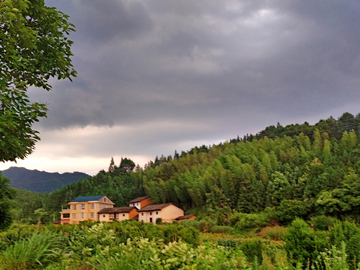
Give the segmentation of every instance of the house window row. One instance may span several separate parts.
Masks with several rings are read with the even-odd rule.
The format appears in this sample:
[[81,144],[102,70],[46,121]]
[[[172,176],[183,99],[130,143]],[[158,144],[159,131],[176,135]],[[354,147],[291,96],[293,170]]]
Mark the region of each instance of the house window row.
[[[79,218],[86,218],[86,213],[79,213]],[[76,213],[72,213],[71,216],[72,219],[76,219],[77,218],[77,214]],[[94,214],[96,213],[90,213],[90,217],[94,217]],[[65,213],[64,215],[66,215]]]
[[[89,205],[90,210],[91,209],[95,209],[95,204],[93,203]],[[86,209],[86,204],[81,204],[80,207],[80,209]],[[72,210],[77,210],[77,205],[72,205]]]

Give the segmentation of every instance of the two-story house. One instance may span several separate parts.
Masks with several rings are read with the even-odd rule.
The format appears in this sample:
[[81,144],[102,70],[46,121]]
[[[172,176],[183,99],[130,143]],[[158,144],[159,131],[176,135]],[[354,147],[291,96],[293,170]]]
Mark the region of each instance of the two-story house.
[[152,202],[150,196],[142,196],[144,197],[139,197],[134,199],[129,202],[129,206],[136,207],[138,210],[148,205],[152,204]]
[[76,224],[82,221],[88,220],[95,221],[99,221],[98,212],[105,208],[114,208],[114,203],[106,196],[101,195],[99,196],[93,196],[79,197],[72,201],[68,203],[69,205],[69,209],[64,209],[60,212],[61,217],[60,224]]

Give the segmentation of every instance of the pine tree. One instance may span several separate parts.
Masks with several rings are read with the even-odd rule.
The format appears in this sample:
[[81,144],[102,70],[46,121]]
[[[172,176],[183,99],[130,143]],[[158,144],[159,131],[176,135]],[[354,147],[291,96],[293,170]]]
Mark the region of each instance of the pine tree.
[[109,167],[108,172],[113,173],[115,172],[115,163],[113,157],[111,157],[111,159]]

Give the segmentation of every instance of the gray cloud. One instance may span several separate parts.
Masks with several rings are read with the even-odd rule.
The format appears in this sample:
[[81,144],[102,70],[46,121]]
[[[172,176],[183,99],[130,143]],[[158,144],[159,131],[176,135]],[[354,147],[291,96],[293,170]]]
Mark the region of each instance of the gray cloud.
[[141,137],[132,144],[133,151],[137,153],[144,147],[143,141],[153,142],[153,152],[160,144],[175,145],[180,141],[192,140],[228,138],[259,130],[277,122],[307,121],[339,109],[353,108],[352,104],[359,103],[360,45],[360,23],[359,19],[360,5],[358,1],[241,1],[92,1],[46,1],[69,15],[78,29],[71,37],[74,41],[74,64],[79,76],[72,82],[55,82],[52,92],[34,91],[31,97],[49,103],[49,117],[40,123],[40,130],[92,126],[143,126],[147,123],[199,123],[199,127],[194,133],[194,125],[181,125],[181,131],[173,132],[165,126],[155,125],[155,130],[148,126],[133,135]]

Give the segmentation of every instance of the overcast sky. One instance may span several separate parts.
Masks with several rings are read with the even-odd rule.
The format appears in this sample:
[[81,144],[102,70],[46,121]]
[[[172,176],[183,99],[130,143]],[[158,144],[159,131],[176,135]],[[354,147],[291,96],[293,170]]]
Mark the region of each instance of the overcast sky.
[[124,0],[70,0],[66,1],[46,0],[47,5],[54,6],[70,16],[70,21],[76,25],[76,32],[69,37],[73,40],[73,64],[79,75],[71,82],[53,80],[53,91],[33,89],[29,92],[32,100],[48,103],[48,119],[43,119],[36,127],[40,132],[41,141],[37,143],[35,152],[22,162],[1,164],[0,169],[16,166],[53,172],[65,172],[80,171],[93,175],[102,169],[107,169],[112,156],[118,166],[121,157],[128,157],[141,166],[158,155],[173,155],[175,151],[186,151],[195,146],[215,144],[249,133],[255,133],[270,125],[300,123],[307,121],[311,124],[331,116],[337,119],[345,112],[360,114],[360,1],[333,0],[241,0],[237,1],[217,0],[144,0],[140,1]]

